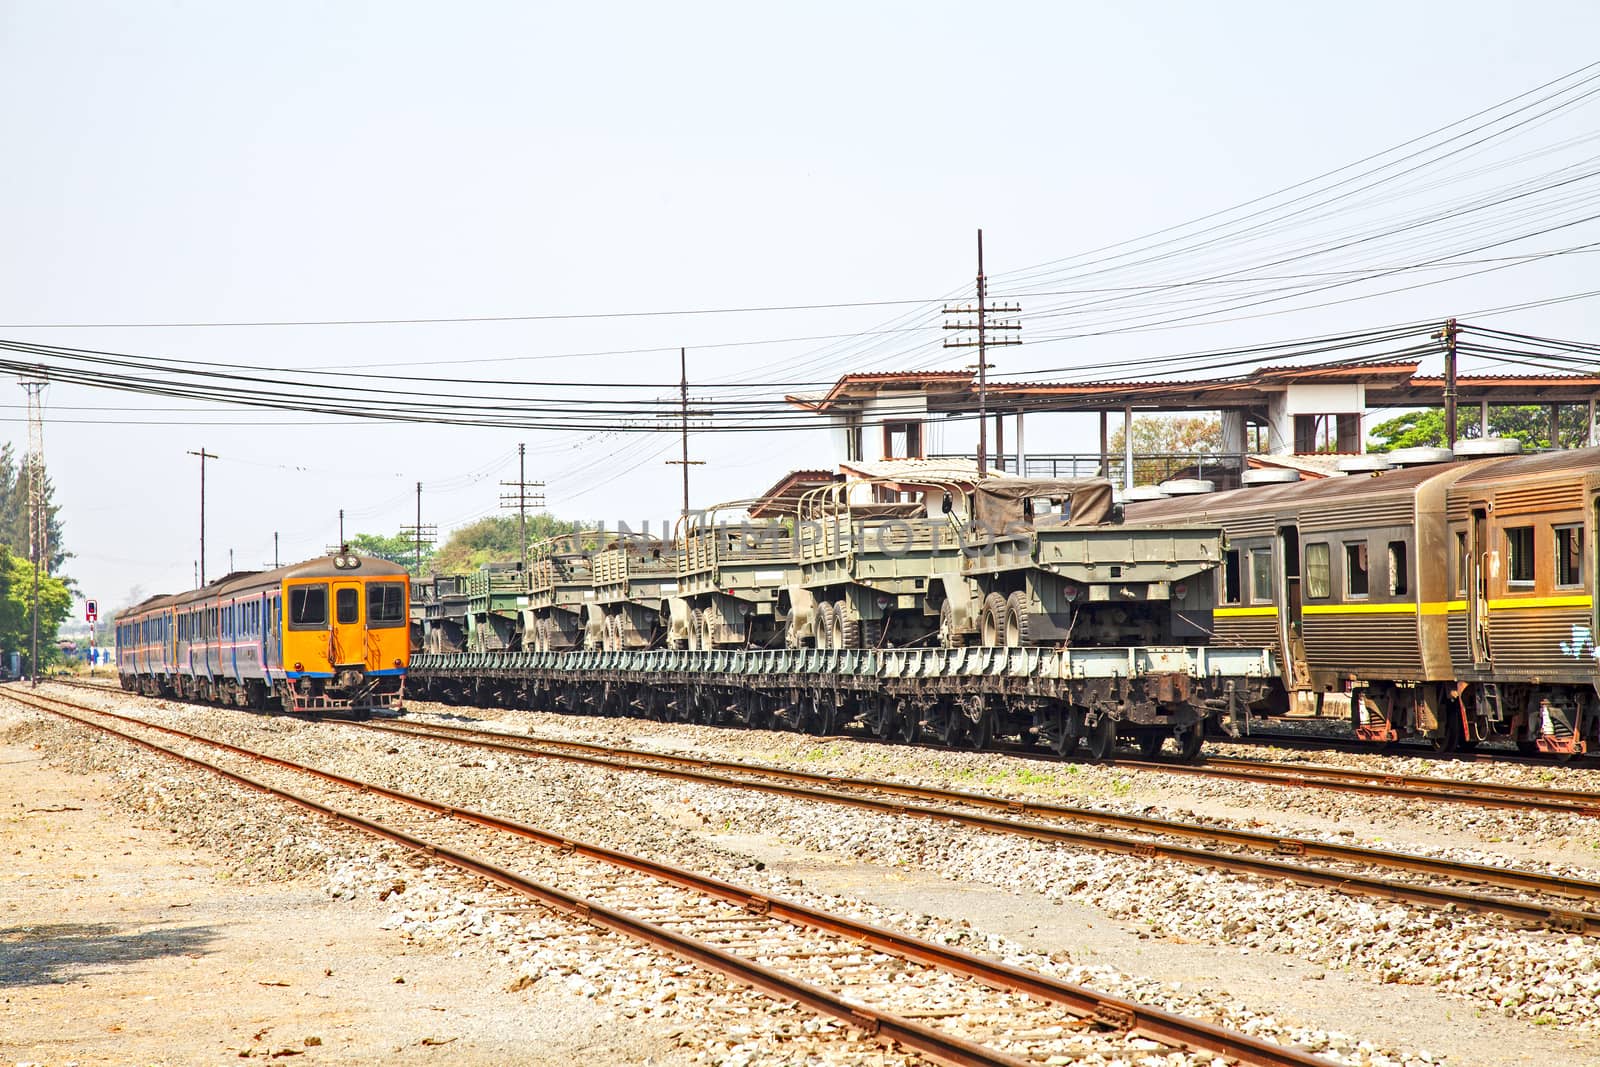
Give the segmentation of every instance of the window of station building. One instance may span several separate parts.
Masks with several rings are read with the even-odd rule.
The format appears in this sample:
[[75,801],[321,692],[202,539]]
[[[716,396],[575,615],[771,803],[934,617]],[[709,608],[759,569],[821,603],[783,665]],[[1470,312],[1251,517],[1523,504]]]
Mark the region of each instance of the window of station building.
[[1344,547],[1345,575],[1345,590],[1347,595],[1353,597],[1366,597],[1369,591],[1369,574],[1368,551],[1366,542],[1345,542]]
[[368,603],[367,614],[369,627],[374,628],[396,627],[407,624],[407,612],[403,583],[384,582],[368,584]]
[[1272,555],[1270,549],[1254,549],[1251,554],[1252,600],[1256,603],[1270,603],[1273,599]]
[[1388,561],[1389,565],[1388,582],[1388,593],[1392,596],[1402,596],[1408,593],[1409,585],[1408,562],[1408,547],[1406,541],[1389,541],[1388,548]]
[[923,459],[921,432],[921,423],[916,421],[906,422],[887,422],[883,424],[884,446],[884,459]]
[[1224,563],[1222,570],[1222,604],[1239,604],[1242,596],[1241,569],[1241,551],[1237,549],[1230,549],[1225,552]]
[[289,629],[296,630],[326,628],[328,621],[328,591],[326,585],[293,586],[289,591]]
[[356,588],[346,586],[336,590],[336,615],[338,623],[342,625],[355,624],[359,619],[359,592]]
[[1331,595],[1331,549],[1328,543],[1314,542],[1305,544],[1304,561],[1304,575],[1305,591],[1308,598],[1317,599],[1325,599]]
[[1556,546],[1556,586],[1566,588],[1581,587],[1583,583],[1583,570],[1584,530],[1582,525],[1558,526],[1554,531]]
[[1507,579],[1509,584],[1515,586],[1533,586],[1535,579],[1535,542],[1533,526],[1510,528],[1506,529],[1507,561]]

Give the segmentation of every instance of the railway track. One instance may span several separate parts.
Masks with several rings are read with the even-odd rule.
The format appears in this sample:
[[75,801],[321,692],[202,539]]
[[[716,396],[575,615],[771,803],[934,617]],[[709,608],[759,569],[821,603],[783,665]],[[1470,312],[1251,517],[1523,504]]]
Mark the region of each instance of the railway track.
[[[443,741],[525,757],[555,759],[622,773],[640,772],[703,785],[758,791],[809,801],[849,806],[885,814],[912,816],[1045,842],[1162,859],[1430,907],[1467,910],[1584,934],[1600,934],[1600,913],[1575,908],[1572,902],[1600,901],[1600,882],[1357,846],[1062,805],[1023,801],[962,791],[575,742],[520,736],[451,725],[390,722],[351,724],[359,729]],[[1442,885],[1380,877],[1365,872],[1373,868],[1474,886],[1489,886],[1533,894],[1532,900]],[[1314,867],[1290,860],[1328,860],[1329,867]],[[1140,837],[1106,833],[1107,829],[1130,831]],[[1092,831],[1061,823],[1095,826]]]
[[[1437,803],[1465,804],[1479,807],[1548,812],[1600,818],[1600,792],[1502,783],[1477,782],[1439,776],[1408,775],[1328,766],[1208,755],[1199,763],[1193,764],[1160,760],[1116,759],[1116,768],[1206,778],[1218,778],[1261,784],[1388,796]],[[1010,746],[996,750],[1024,759],[1054,764],[1061,760],[1026,747]],[[1547,762],[1522,761],[1545,769],[1553,766]],[[1378,755],[1368,750],[1359,754]]]
[[1329,750],[1356,755],[1385,755],[1419,759],[1442,763],[1496,763],[1543,768],[1568,767],[1579,769],[1600,769],[1600,758],[1593,754],[1553,756],[1526,755],[1512,750],[1457,749],[1452,751],[1432,747],[1426,741],[1404,740],[1384,746],[1340,736],[1252,731],[1238,738],[1217,737],[1213,739],[1224,743],[1299,750]]
[[[1242,1064],[1312,1067],[1328,1060],[1192,1019],[744,888],[687,870],[587,843],[507,819],[416,796],[182,730],[8,686],[1,693],[18,704],[65,719],[284,800],[493,882],[574,918],[652,945],[784,1000],[841,1020],[868,1035],[952,1064],[1012,1065],[1124,1050],[1130,1037],[1146,1038],[1174,1049],[1224,1056]],[[466,847],[512,848],[512,862],[529,862],[524,849],[531,843],[559,881],[579,883],[581,890],[534,880]],[[276,783],[198,757],[108,724],[105,720],[197,745],[251,768],[265,767]],[[301,793],[307,780],[338,801]]]

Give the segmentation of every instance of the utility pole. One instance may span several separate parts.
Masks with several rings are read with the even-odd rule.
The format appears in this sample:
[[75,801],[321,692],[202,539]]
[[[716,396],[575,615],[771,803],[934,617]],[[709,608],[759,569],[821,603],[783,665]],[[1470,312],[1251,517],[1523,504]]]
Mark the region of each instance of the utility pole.
[[1442,330],[1432,336],[1443,340],[1445,349],[1444,378],[1445,426],[1447,447],[1454,449],[1457,439],[1457,320],[1452,317],[1447,319]]
[[231,547],[229,550],[229,573],[234,572],[234,551]]
[[669,465],[682,465],[682,515],[686,524],[690,511],[690,485],[689,468],[694,465],[704,465],[704,461],[693,460],[689,459],[688,442],[690,412],[689,407],[686,362],[686,348],[680,348],[680,406],[681,458],[677,460],[665,461]]
[[414,562],[417,577],[420,581],[422,575],[422,551],[424,543],[431,545],[435,542],[437,529],[433,524],[423,525],[422,520],[422,482],[417,482],[416,487],[416,521],[414,525],[401,528],[401,533],[413,535],[415,546],[415,555]]
[[199,451],[190,451],[186,454],[198,456],[200,460],[200,554],[198,562],[198,586],[205,586],[205,466],[206,460],[219,458],[216,454],[209,454],[203,445]]
[[29,673],[32,688],[38,688],[40,671],[39,648],[39,616],[40,572],[49,564],[48,531],[48,516],[44,498],[45,494],[43,444],[42,390],[48,383],[40,367],[37,373],[22,376],[20,383],[28,394],[28,413],[29,443],[27,461],[28,472],[30,553],[33,570],[32,613]]
[[274,531],[274,553],[273,568],[278,569],[280,565],[279,560],[279,535],[278,531]]
[[945,315],[975,315],[976,319],[961,319],[943,324],[944,329],[975,333],[976,340],[948,340],[943,343],[945,348],[976,348],[978,352],[978,424],[977,471],[980,478],[986,473],[987,457],[987,371],[991,366],[986,355],[988,347],[1021,344],[1020,336],[1003,335],[998,339],[989,338],[990,331],[1020,331],[1021,325],[1017,320],[990,321],[992,314],[1020,314],[1020,305],[1013,303],[990,305],[987,300],[987,284],[984,265],[983,232],[980,228],[977,233],[978,269],[976,279],[976,305],[945,306]]
[[521,559],[525,569],[528,557],[527,510],[529,506],[542,507],[545,502],[542,492],[537,491],[530,494],[529,490],[543,490],[545,482],[540,481],[528,482],[525,473],[525,444],[518,444],[519,476],[516,481],[501,481],[499,485],[516,491],[502,494],[500,499],[502,508],[516,508],[518,512]]

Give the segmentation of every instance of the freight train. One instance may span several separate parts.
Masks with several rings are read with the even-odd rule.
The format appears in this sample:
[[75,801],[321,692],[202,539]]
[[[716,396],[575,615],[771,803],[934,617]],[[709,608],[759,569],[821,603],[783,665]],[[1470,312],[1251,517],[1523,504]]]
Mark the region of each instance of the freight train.
[[1185,759],[1199,755],[1206,722],[1240,722],[1248,705],[1263,701],[1275,668],[1263,647],[1208,648],[1214,608],[1211,575],[1224,556],[1224,533],[1215,523],[1126,523],[1104,479],[1040,480],[913,472],[897,480],[843,479],[803,494],[784,510],[763,501],[726,504],[684,517],[668,539],[585,531],[536,546],[528,566],[488,569],[464,579],[437,578],[417,606],[419,653],[411,663],[414,691],[436,699],[831,732],[852,721],[885,738],[931,737],[979,748],[995,736],[1016,736],[1066,754],[1082,744],[1100,758],[1126,739],[1152,754],[1170,739]]

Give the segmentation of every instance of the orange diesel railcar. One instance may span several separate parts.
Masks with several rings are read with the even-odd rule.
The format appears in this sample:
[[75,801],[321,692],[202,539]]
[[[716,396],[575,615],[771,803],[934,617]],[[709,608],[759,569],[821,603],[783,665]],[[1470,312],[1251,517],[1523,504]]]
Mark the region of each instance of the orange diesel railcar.
[[345,553],[264,572],[236,572],[195,591],[151,598],[116,615],[117,663],[123,689],[154,695],[219,702],[260,709],[276,706],[288,711],[364,711],[401,705],[409,653],[409,582],[406,570],[385,560]]

